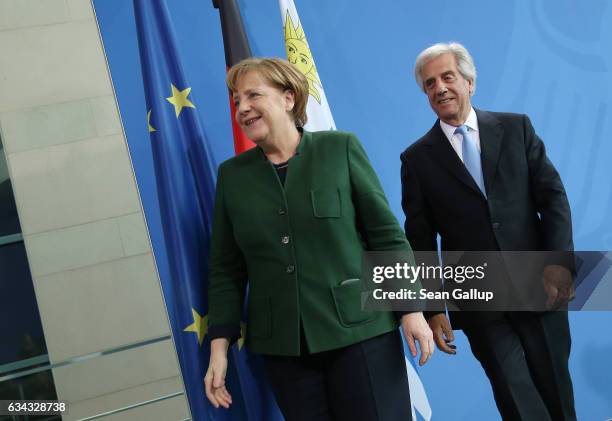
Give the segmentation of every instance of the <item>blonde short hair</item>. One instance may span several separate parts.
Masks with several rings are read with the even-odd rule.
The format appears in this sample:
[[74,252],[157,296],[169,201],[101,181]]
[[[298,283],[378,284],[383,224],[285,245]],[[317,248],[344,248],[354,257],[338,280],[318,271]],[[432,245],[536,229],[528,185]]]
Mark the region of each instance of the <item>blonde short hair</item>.
[[232,93],[235,91],[238,80],[247,73],[251,71],[255,71],[270,85],[282,91],[291,90],[294,94],[295,104],[292,113],[296,126],[302,127],[307,123],[306,108],[309,92],[309,86],[306,77],[292,64],[286,60],[279,58],[248,58],[243,60],[231,67],[227,75],[226,81],[229,89]]

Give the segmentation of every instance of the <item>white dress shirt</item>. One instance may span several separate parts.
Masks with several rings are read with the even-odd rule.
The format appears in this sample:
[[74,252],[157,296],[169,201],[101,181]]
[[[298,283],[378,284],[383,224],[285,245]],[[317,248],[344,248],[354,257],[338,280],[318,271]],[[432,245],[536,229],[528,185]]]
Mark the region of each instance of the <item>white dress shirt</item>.
[[[442,130],[460,159],[463,163],[462,148],[463,135],[454,133],[457,127],[448,124],[440,120],[440,125]],[[472,107],[466,120],[463,124],[468,127],[468,132],[476,144],[478,152],[481,152],[479,131],[477,117],[473,108]]]

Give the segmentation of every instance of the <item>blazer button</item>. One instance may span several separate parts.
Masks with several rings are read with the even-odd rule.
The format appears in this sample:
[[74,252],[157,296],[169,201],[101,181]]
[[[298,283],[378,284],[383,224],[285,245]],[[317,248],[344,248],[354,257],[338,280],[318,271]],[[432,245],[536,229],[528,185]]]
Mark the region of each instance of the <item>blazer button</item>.
[[294,271],[295,273],[295,266],[291,265],[289,265],[288,267],[287,265],[286,272],[289,274],[293,273]]
[[499,229],[499,228],[501,224],[499,222],[496,222],[492,223],[492,228],[495,230]]
[[290,237],[288,236],[283,236],[281,239],[282,244],[288,244],[290,241]]
[[278,210],[278,214],[281,215],[285,215],[286,211],[281,206]]

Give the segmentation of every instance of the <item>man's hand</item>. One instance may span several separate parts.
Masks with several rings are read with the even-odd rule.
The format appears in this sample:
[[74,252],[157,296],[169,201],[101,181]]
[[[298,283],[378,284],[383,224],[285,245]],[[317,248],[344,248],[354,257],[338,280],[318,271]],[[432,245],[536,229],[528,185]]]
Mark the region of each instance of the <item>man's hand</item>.
[[415,341],[418,341],[421,353],[419,364],[421,367],[430,359],[434,351],[433,334],[421,312],[416,312],[403,315],[401,319],[401,323],[403,332],[413,358],[417,356],[417,351]]
[[215,408],[222,406],[227,409],[233,401],[225,386],[225,380],[227,369],[227,350],[229,346],[229,341],[225,338],[216,338],[211,343],[211,352],[209,364],[207,372],[204,378],[206,396]]
[[547,295],[548,296],[546,306],[549,310],[558,308],[572,300],[575,296],[572,273],[565,267],[560,265],[548,265],[544,268],[543,273],[542,282]]
[[441,351],[452,355],[456,355],[456,347],[450,343],[455,339],[449,320],[444,313],[440,313],[431,317],[428,322],[433,334],[433,338],[437,346]]

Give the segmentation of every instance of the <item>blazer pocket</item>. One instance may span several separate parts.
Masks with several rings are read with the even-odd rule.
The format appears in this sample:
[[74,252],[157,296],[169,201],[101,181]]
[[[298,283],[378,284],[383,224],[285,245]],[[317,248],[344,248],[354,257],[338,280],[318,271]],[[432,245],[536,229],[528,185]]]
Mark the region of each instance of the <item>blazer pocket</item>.
[[326,189],[321,189],[311,190],[311,199],[314,216],[318,218],[341,218],[342,212],[340,192],[338,188],[328,188]]
[[249,301],[248,311],[247,334],[254,338],[267,338],[271,336],[272,328],[272,319],[270,299],[267,297],[254,299],[250,298]]
[[333,298],[339,320],[342,326],[349,327],[368,322],[374,319],[378,315],[374,311],[362,309],[362,293],[366,293],[362,289],[362,281],[357,282],[349,282],[338,285],[331,288]]

